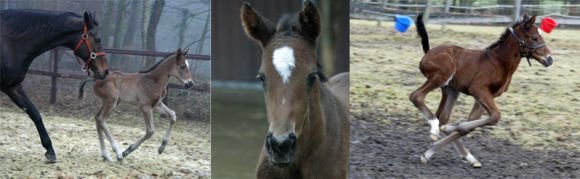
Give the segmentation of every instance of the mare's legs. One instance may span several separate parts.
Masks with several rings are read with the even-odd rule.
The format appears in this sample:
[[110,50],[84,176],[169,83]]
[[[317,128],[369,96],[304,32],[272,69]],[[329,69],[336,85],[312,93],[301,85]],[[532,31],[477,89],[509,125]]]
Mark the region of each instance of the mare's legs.
[[120,161],[124,158],[120,151],[118,143],[116,141],[112,135],[110,131],[106,122],[112,113],[114,108],[116,107],[117,102],[118,98],[111,98],[107,99],[102,99],[102,109],[101,111],[95,118],[99,126],[110,142],[113,150],[116,154],[117,160]]
[[[490,92],[482,89],[474,89],[469,91],[473,91],[472,95],[476,98],[479,103],[490,115],[488,118],[482,119],[473,120],[473,121],[462,122],[456,125],[445,125],[444,130],[452,134],[434,143],[431,148],[424,153],[421,157],[423,161],[427,161],[432,156],[434,152],[438,150],[444,146],[456,140],[465,135],[474,129],[474,128],[479,127],[486,125],[493,125],[497,123],[501,117],[499,110],[496,105]],[[467,160],[477,161],[472,155],[468,155],[469,159]],[[478,167],[475,162],[471,164],[475,167]],[[472,114],[476,115],[479,113],[474,113]],[[474,118],[476,116],[469,116],[472,117]]]
[[435,89],[444,85],[448,77],[439,76],[435,76],[428,79],[420,88],[415,91],[410,95],[410,99],[415,106],[421,111],[426,118],[431,127],[430,131],[431,135],[430,136],[433,140],[437,140],[439,137],[439,121],[435,115],[428,109],[424,102],[425,96],[431,91]]
[[146,127],[146,134],[141,138],[134,143],[129,146],[123,153],[123,157],[127,156],[136,149],[146,140],[150,138],[151,138],[155,131],[154,126],[152,115],[152,108],[149,106],[141,106],[140,109],[142,112]]
[[42,118],[40,114],[32,102],[28,98],[25,93],[20,84],[13,87],[1,90],[8,95],[13,102],[24,111],[26,112],[35,125],[36,129],[39,134],[42,145],[46,150],[45,156],[50,163],[55,163],[57,160],[56,155],[53,148],[51,140],[47,132],[43,123]]
[[161,102],[154,108],[157,110],[162,113],[165,113],[169,118],[169,126],[166,132],[161,145],[158,150],[159,154],[160,154],[164,151],[165,147],[169,141],[171,136],[172,130],[174,126],[174,124],[176,120],[176,115],[174,111],[169,108],[162,102]]

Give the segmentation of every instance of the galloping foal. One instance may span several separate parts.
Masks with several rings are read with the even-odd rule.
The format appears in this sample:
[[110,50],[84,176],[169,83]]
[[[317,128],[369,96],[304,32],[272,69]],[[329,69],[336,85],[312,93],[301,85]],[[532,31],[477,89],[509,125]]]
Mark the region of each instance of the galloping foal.
[[302,10],[298,14],[286,15],[281,18],[276,27],[267,18],[260,16],[247,2],[242,6],[241,11],[242,24],[247,35],[262,46],[262,56],[261,65],[257,77],[263,84],[266,100],[268,122],[270,127],[265,139],[256,171],[257,178],[324,178],[343,179],[348,177],[349,140],[348,101],[348,92],[349,82],[348,73],[343,73],[333,76],[327,83],[317,61],[316,40],[320,32],[320,18],[318,10],[310,1],[306,1]]
[[[483,50],[473,50],[451,45],[443,45],[430,49],[427,32],[423,24],[422,14],[417,17],[416,25],[418,34],[421,38],[423,49],[425,55],[421,60],[419,68],[427,80],[422,86],[410,95],[410,99],[413,103],[425,116],[431,127],[431,138],[436,141],[431,148],[421,155],[421,162],[426,163],[434,153],[445,145],[451,143],[463,158],[469,162],[473,167],[481,167],[481,163],[476,159],[462,143],[460,138],[478,127],[489,125],[495,125],[500,119],[501,115],[494,99],[507,90],[512,78],[522,58],[533,58],[546,67],[550,66],[553,62],[550,50],[545,44],[535,24],[536,16],[531,17],[524,15],[522,21],[514,24],[505,30],[498,41]],[[471,112],[468,117],[469,122],[461,122],[455,125],[448,125],[451,112],[460,92],[474,97],[476,101]],[[431,112],[424,103],[424,99],[428,92],[440,87],[443,95],[436,115]],[[438,140],[440,130],[449,135],[443,139]],[[484,112],[488,113],[490,117],[479,119]]]
[[[189,69],[189,65],[185,57],[188,50],[184,51],[178,49],[177,51],[164,59],[160,61],[148,70],[137,73],[126,73],[115,71],[111,71],[105,80],[96,80],[93,86],[95,95],[101,100],[102,105],[99,111],[95,117],[97,130],[101,149],[101,154],[104,160],[111,161],[105,146],[104,135],[107,137],[119,161],[128,155],[140,146],[143,142],[151,137],[154,132],[153,109],[165,114],[169,117],[169,127],[166,132],[161,145],[158,150],[160,155],[163,151],[170,138],[171,134],[176,118],[175,112],[166,106],[161,100],[167,94],[166,87],[171,76],[175,77],[188,88],[194,85],[192,79]],[[113,111],[121,101],[127,102],[138,107],[142,113],[146,126],[146,134],[141,138],[131,145],[121,154],[117,143],[111,134],[107,125],[106,121],[110,116]],[[89,80],[85,80],[81,85],[79,91],[79,99],[84,96],[83,88]]]

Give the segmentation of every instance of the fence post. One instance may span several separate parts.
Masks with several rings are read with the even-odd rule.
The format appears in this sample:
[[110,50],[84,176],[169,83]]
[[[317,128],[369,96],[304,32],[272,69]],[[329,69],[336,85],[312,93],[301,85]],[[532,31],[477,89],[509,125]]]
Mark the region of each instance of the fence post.
[[516,23],[519,19],[519,17],[521,9],[521,0],[515,0],[514,3],[514,10],[513,23]]
[[57,86],[58,68],[58,49],[57,51],[56,49],[51,51],[52,53],[51,61],[52,65],[51,84],[50,100],[50,104],[54,104],[56,103],[57,89],[58,89]]
[[445,0],[445,8],[444,10],[445,14],[445,18],[442,22],[442,30],[446,30],[447,27],[446,26],[447,21],[451,16],[449,15],[450,11],[450,8],[451,0]]

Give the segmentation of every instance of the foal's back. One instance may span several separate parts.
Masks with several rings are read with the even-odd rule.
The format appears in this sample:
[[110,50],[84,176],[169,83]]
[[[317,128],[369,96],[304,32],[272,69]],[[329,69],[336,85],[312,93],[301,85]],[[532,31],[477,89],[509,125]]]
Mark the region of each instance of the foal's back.
[[101,98],[110,98],[133,104],[154,104],[158,102],[163,94],[164,90],[164,87],[159,87],[155,84],[151,84],[144,80],[145,73],[128,73],[117,71],[112,71],[106,79],[102,80],[96,80],[94,84],[94,93]]

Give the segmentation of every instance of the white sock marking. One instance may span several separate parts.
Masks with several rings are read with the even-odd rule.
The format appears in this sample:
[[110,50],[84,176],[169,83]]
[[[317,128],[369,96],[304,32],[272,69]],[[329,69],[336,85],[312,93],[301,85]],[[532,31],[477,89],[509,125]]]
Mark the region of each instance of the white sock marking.
[[287,83],[292,73],[293,69],[295,66],[295,59],[293,49],[287,46],[285,46],[274,50],[273,55],[273,64],[275,68],[281,77],[283,82],[283,83]]
[[477,159],[470,153],[468,153],[466,157],[465,157],[468,162],[472,163],[477,162]]
[[436,118],[432,118],[434,119],[429,119],[426,121],[430,124],[431,128],[430,133],[439,135],[439,120]]
[[454,72],[448,79],[443,86],[445,86],[449,85],[450,81],[452,80],[455,74]]

